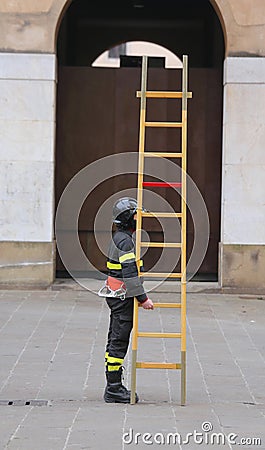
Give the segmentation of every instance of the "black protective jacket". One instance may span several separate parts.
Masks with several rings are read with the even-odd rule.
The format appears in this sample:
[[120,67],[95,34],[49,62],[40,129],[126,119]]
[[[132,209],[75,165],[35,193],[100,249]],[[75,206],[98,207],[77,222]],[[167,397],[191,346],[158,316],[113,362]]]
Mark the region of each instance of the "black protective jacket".
[[136,263],[135,246],[131,232],[127,230],[118,230],[113,234],[109,249],[107,262],[108,274],[110,276],[118,279],[124,282],[126,287],[127,292],[126,297],[136,297],[139,302],[144,302],[147,298],[141,279],[138,275],[138,271]]

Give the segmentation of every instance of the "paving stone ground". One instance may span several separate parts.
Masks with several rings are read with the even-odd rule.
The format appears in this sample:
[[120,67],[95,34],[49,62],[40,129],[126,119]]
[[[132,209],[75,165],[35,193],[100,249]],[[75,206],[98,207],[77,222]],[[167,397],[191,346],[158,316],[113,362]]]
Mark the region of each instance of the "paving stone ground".
[[[180,371],[154,370],[137,370],[137,386],[140,402],[136,405],[105,404],[102,398],[105,383],[104,374],[104,362],[105,342],[108,325],[108,309],[104,301],[89,291],[76,289],[52,290],[44,291],[0,290],[0,448],[12,450],[54,450],[77,449],[113,450],[158,448],[195,449],[224,448],[265,449],[265,303],[264,296],[191,292],[188,296],[187,335],[187,406],[180,407]],[[171,339],[147,339],[141,341],[138,360],[179,361],[179,343]],[[179,311],[162,309],[153,311],[141,311],[140,327],[146,331],[179,331]],[[157,301],[175,301],[178,294],[165,291],[152,293],[151,298]],[[130,351],[126,360],[125,382],[130,383]],[[32,400],[44,401],[37,405]]]

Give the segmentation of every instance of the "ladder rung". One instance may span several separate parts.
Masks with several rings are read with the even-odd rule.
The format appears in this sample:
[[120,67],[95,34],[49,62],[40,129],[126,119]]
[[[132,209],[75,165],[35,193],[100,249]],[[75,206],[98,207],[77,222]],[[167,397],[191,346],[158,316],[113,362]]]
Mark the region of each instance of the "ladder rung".
[[181,308],[181,303],[164,303],[166,302],[162,303],[158,302],[153,304],[154,308]]
[[156,242],[141,242],[140,245],[141,247],[145,247],[162,248],[181,248],[182,244],[180,243],[174,243]]
[[141,277],[149,277],[166,278],[181,278],[182,276],[182,274],[180,273],[168,273],[156,272],[158,273],[152,272],[140,272],[139,275]]
[[182,153],[170,152],[151,152],[147,151],[149,152],[144,152],[144,157],[156,157],[173,158],[182,158],[183,156],[183,154]]
[[180,218],[182,217],[182,213],[178,213],[154,212],[142,212],[140,211],[142,217],[150,217],[173,218]]
[[156,332],[139,332],[137,333],[138,337],[155,338],[181,338],[181,333],[174,333]]
[[[146,91],[145,93],[145,97],[148,98],[182,98],[183,96],[183,92],[169,91]],[[141,91],[137,91],[136,93],[136,97],[139,98],[141,97]],[[192,92],[187,92],[187,98],[192,98]]]
[[180,188],[182,187],[182,183],[180,182],[155,182],[145,181],[142,183],[143,187],[151,187],[172,188],[177,187],[175,188]]
[[181,364],[177,363],[165,363],[147,362],[136,362],[136,368],[153,369],[181,369]]
[[144,126],[145,125],[147,127],[159,127],[176,128],[180,128],[184,125],[183,124],[182,122],[145,122]]

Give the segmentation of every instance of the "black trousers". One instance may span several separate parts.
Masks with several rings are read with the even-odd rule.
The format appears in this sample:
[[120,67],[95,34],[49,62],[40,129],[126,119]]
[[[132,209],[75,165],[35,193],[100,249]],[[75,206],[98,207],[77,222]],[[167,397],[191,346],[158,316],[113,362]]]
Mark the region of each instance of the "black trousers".
[[119,298],[106,298],[107,303],[110,309],[110,319],[108,335],[107,340],[106,351],[111,357],[120,358],[124,358],[127,352],[129,344],[130,336],[133,324],[134,297],[129,297],[124,300],[120,300]]

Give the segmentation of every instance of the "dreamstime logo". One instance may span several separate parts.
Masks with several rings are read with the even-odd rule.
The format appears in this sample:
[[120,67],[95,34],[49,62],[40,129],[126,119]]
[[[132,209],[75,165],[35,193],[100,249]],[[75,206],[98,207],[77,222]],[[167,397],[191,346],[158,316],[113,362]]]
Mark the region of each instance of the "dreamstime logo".
[[[114,177],[131,174],[137,174],[138,166],[138,152],[126,152],[105,157],[90,164],[78,172],[67,185],[60,199],[56,213],[55,226],[55,234],[58,251],[65,267],[71,276],[82,286],[89,290],[90,280],[84,277],[84,273],[94,272],[101,275],[100,271],[93,265],[82,249],[78,233],[78,224],[81,208],[91,192],[100,187],[101,183]],[[194,238],[192,251],[186,269],[187,281],[191,279],[197,271],[203,260],[207,249],[209,237],[209,219],[205,203],[199,190],[191,178],[187,174],[187,205],[193,221]],[[102,238],[102,230],[106,230],[109,235],[109,242],[111,238],[112,222],[112,208],[114,203],[118,198],[126,196],[137,198],[137,190],[136,188],[122,190],[112,195],[100,206],[94,221],[94,234],[96,242],[101,252],[107,257],[106,237]],[[163,158],[149,158],[145,166],[144,176],[151,177],[163,182],[181,180],[181,168],[170,160]],[[160,195],[159,191],[155,192],[145,189],[144,194],[144,206],[148,211],[177,212],[174,206]],[[159,221],[165,242],[181,242],[181,225],[177,218],[174,220],[160,217]],[[162,269],[167,263],[167,273],[171,273],[174,269],[180,256],[180,251],[175,251],[173,259],[168,257],[164,248],[158,260],[152,268],[151,272],[166,272]],[[181,196],[181,188],[175,188],[176,198]],[[145,232],[144,240],[148,242],[150,237]],[[156,285],[160,284],[163,280],[156,283]]]
[[146,432],[136,432],[131,427],[128,432],[123,432],[122,439],[123,444],[130,445],[130,444],[139,445],[143,444],[148,445],[156,444],[166,446],[179,445],[188,445],[193,443],[197,445],[218,446],[223,446],[228,444],[231,449],[231,445],[248,446],[250,445],[261,446],[262,442],[260,437],[244,437],[240,438],[236,433],[231,432],[227,434],[223,432],[214,432],[212,423],[209,421],[204,421],[201,426],[201,431],[196,430],[183,434],[176,432],[158,432],[154,433]]

